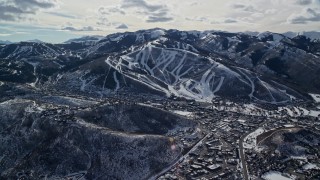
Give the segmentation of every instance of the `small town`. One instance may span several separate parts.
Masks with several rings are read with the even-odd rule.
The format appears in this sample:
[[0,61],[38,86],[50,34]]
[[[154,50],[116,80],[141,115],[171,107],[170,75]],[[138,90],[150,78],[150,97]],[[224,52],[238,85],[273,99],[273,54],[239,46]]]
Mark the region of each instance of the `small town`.
[[[196,121],[198,125],[195,129],[183,129],[170,132],[165,135],[173,139],[173,144],[181,149],[181,155],[167,168],[151,177],[151,179],[199,179],[203,180],[210,179],[248,179],[262,178],[266,176],[278,175],[289,178],[293,177],[297,179],[307,179],[318,178],[320,175],[319,161],[320,155],[319,149],[320,143],[317,137],[320,133],[320,121],[319,116],[320,112],[316,110],[308,113],[308,104],[301,104],[283,109],[280,107],[269,105],[261,105],[237,103],[232,103],[229,101],[217,100],[212,103],[201,103],[191,100],[177,99],[179,98],[162,99],[156,96],[146,99],[142,96],[129,95],[125,93],[102,100],[92,99],[83,99],[82,102],[88,102],[88,105],[82,106],[71,106],[73,105],[53,107],[50,111],[44,111],[42,116],[51,117],[55,121],[62,123],[71,123],[76,120],[73,116],[76,111],[87,109],[94,109],[102,105],[139,105],[143,107],[151,107],[168,111],[191,120]],[[82,97],[70,97],[70,102],[79,101]],[[294,135],[296,139],[285,139]],[[52,101],[47,99],[43,99],[43,101]],[[290,144],[292,140],[296,144]],[[314,102],[309,102],[314,106]],[[280,140],[273,142],[278,138]],[[131,98],[123,98],[127,96]]]

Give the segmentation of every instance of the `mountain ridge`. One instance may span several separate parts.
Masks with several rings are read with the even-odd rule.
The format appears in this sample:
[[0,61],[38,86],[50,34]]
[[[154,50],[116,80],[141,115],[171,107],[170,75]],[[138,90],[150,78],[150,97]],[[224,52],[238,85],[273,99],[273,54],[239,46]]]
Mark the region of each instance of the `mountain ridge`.
[[[89,92],[93,94],[102,96],[111,92],[133,90],[138,92],[140,86],[147,87],[151,93],[155,90],[167,96],[175,96],[210,102],[216,95],[228,98],[242,98],[263,103],[281,104],[304,100],[304,93],[319,92],[318,84],[320,43],[302,36],[290,38],[278,33],[266,32],[253,36],[242,33],[232,33],[221,31],[185,31],[156,29],[152,29],[112,34],[105,37],[93,40],[89,37],[84,37],[84,41],[88,38],[90,43],[80,40],[71,43],[59,44],[23,42],[4,46],[0,48],[0,58],[5,59],[2,63],[3,71],[9,76],[0,80],[14,79],[25,74],[17,67],[23,65],[31,67],[25,70],[30,77],[28,83],[36,85],[76,93]],[[228,70],[221,74],[220,68]],[[9,63],[17,65],[9,68]],[[68,88],[62,90],[66,83]],[[29,82],[36,77],[37,81]],[[138,54],[144,57],[137,58]],[[193,63],[194,58],[198,59]],[[121,68],[126,68],[123,72]]]

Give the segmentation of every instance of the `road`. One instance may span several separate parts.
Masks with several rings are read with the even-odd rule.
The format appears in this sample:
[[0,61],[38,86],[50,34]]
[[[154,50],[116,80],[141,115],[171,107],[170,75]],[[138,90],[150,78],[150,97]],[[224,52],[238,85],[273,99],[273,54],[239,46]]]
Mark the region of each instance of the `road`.
[[[274,135],[274,134],[279,132],[282,131],[290,130],[301,129],[300,127],[288,127],[286,128],[281,128],[277,129],[269,135],[263,139],[258,142],[257,141],[257,146],[262,145],[260,144],[268,138]],[[266,133],[270,132],[268,131],[269,132],[264,132]]]
[[245,155],[243,145],[244,138],[249,134],[251,133],[248,133],[246,134],[240,138],[239,143],[240,158],[241,160],[242,165],[243,173],[244,180],[249,180],[247,165],[245,158]]
[[147,179],[151,180],[155,180],[170,170],[179,163],[180,163],[184,160],[185,160],[188,155],[189,157],[189,154],[198,148],[198,146],[202,145],[204,140],[209,136],[212,134],[210,133],[209,133],[205,136],[192,147],[192,149],[190,149],[187,153],[182,156],[178,156],[173,162],[173,163],[166,168],[164,169],[160,172],[154,175]]

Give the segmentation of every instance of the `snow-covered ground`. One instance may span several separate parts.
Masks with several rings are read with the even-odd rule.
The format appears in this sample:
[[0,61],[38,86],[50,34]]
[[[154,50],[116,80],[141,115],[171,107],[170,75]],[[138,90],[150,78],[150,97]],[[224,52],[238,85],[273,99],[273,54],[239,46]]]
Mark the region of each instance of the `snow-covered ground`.
[[184,111],[175,110],[171,112],[173,112],[173,113],[184,116],[189,117],[193,117],[193,113],[192,112]]
[[320,170],[320,167],[319,166],[315,164],[310,163],[305,165],[304,164],[303,169],[308,170],[315,169],[316,170]]
[[28,62],[29,64],[33,66],[34,70],[34,72],[33,73],[36,78],[35,82],[31,83],[30,82],[30,86],[34,87],[34,89],[36,85],[39,80],[39,76],[38,78],[37,74],[36,70],[37,72],[37,66],[40,64],[37,62]]
[[273,171],[269,171],[271,172],[268,172],[263,175],[262,176],[263,179],[268,180],[291,180],[296,178],[291,177],[293,178],[289,178],[284,176],[279,172]]
[[167,34],[163,31],[165,30],[157,29],[159,30],[155,30],[151,32],[151,38],[155,39],[153,38],[159,38],[159,37],[164,35]]
[[320,115],[320,110],[310,110],[300,107],[280,107],[279,106],[278,111],[285,111],[287,115],[288,115],[292,117],[306,116],[317,117]]
[[257,136],[258,136],[264,133],[265,131],[266,130],[262,128],[258,128],[257,130],[251,133],[247,136],[246,136],[244,140],[243,147],[249,149],[256,149],[257,147]]
[[315,102],[320,103],[320,95],[318,94],[313,94],[309,93],[309,95],[313,98]]
[[62,104],[73,106],[85,106],[97,104],[97,102],[88,100],[79,99],[70,97],[58,96],[45,96],[44,95],[43,100],[53,103]]

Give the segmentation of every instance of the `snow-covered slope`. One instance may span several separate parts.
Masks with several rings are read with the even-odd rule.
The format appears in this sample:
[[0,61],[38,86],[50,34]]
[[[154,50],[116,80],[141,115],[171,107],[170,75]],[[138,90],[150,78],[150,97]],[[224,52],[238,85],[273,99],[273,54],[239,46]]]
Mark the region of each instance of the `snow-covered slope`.
[[186,98],[209,102],[217,96],[232,97],[236,95],[243,98],[247,97],[257,101],[272,103],[282,103],[291,101],[290,96],[275,85],[271,85],[262,80],[253,73],[245,69],[234,67],[230,68],[209,58],[205,58],[197,54],[184,50],[168,48],[159,48],[149,44],[140,50],[118,57],[109,57],[106,61],[110,66],[117,70],[120,74],[139,82],[159,91],[165,92],[168,96],[173,95]]

